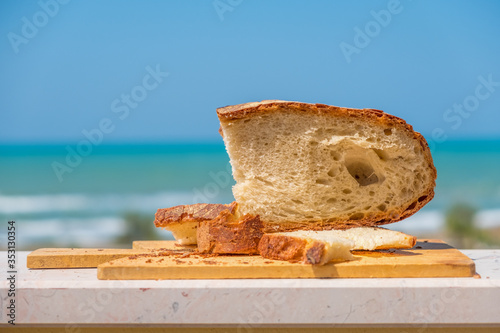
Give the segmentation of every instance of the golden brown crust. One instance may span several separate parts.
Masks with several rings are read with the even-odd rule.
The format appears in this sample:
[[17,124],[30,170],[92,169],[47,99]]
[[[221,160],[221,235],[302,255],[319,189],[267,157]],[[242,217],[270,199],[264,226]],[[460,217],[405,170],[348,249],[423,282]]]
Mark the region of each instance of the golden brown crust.
[[379,110],[373,109],[362,109],[346,108],[326,105],[274,100],[266,100],[261,102],[255,102],[229,106],[217,109],[217,113],[221,123],[247,118],[265,113],[278,112],[285,109],[289,112],[296,112],[314,114],[330,115],[338,117],[346,117],[361,118],[366,121],[379,125],[397,127],[412,135],[422,149],[426,161],[432,174],[427,190],[416,200],[408,204],[406,208],[399,213],[394,212],[390,215],[383,213],[369,216],[359,220],[337,220],[330,222],[297,222],[291,221],[287,223],[268,221],[263,221],[265,226],[265,232],[276,232],[298,230],[317,230],[340,229],[367,226],[377,226],[397,222],[411,216],[419,210],[434,197],[434,190],[437,173],[435,169],[429,147],[424,137],[419,133],[414,131],[412,126],[408,124],[402,119]]
[[229,210],[224,210],[215,219],[208,221],[201,221],[197,230],[197,239],[198,251],[202,253],[231,254],[258,254],[258,245],[260,240],[263,235],[263,225],[258,216],[248,214],[239,218]]
[[317,264],[321,262],[325,251],[325,246],[323,242],[315,241],[311,243],[304,239],[303,239],[281,235],[277,236],[272,234],[264,234],[259,244],[258,249],[261,256],[265,258],[277,260],[283,260],[308,264]]
[[154,222],[156,227],[168,227],[169,224],[188,222],[198,222],[207,220],[211,220],[217,217],[221,211],[229,209],[233,213],[236,206],[235,202],[228,204],[204,204],[182,205],[169,208],[158,209],[155,215],[155,220]]

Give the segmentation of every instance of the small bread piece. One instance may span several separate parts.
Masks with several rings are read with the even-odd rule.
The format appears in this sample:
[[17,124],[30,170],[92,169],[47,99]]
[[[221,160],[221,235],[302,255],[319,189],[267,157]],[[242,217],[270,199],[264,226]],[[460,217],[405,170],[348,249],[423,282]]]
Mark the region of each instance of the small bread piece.
[[182,245],[192,245],[197,243],[196,238],[196,232],[199,222],[214,219],[218,216],[221,211],[228,210],[233,213],[236,207],[236,203],[234,202],[230,204],[204,204],[182,205],[169,208],[158,209],[155,215],[155,226],[171,231],[178,243]]
[[262,257],[270,259],[291,261],[306,264],[313,264],[322,265],[334,260],[344,261],[345,260],[351,260],[353,257],[350,251],[354,247],[354,242],[348,239],[333,237],[327,240],[323,239],[320,240],[312,238],[306,235],[301,235],[301,231],[288,233],[264,234],[258,246],[259,252]]
[[273,100],[237,105],[217,109],[222,134],[230,160],[236,184],[233,188],[233,193],[242,214],[259,214],[268,232],[276,231],[337,229],[364,226],[376,226],[399,221],[415,213],[433,198],[436,174],[429,148],[424,138],[402,119],[374,109],[352,109],[326,105]]
[[301,262],[323,264],[328,262],[333,258],[343,259],[338,254],[333,255],[325,250],[340,240],[346,240],[349,244],[349,250],[371,250],[412,248],[416,243],[416,237],[399,232],[377,227],[358,227],[345,230],[330,230],[316,231],[306,230],[265,234],[261,240],[259,247],[259,251],[261,256],[272,259],[291,260],[297,260],[297,258],[302,258]]
[[229,210],[224,210],[213,220],[200,222],[197,231],[197,239],[198,251],[202,253],[231,254],[259,254],[258,245],[260,240],[263,235],[263,225],[258,216],[248,214],[240,217],[236,212],[234,213]]

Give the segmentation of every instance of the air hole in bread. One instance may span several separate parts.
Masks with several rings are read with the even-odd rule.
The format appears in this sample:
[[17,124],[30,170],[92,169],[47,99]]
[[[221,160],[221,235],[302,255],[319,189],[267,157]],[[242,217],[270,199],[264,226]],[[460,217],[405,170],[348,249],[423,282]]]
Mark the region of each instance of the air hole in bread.
[[346,164],[346,167],[350,175],[357,181],[360,186],[366,186],[377,183],[380,181],[374,170],[372,166],[366,162],[359,160],[354,160]]
[[300,200],[294,199],[292,199],[292,203],[293,202],[297,204],[302,204],[304,203]]
[[270,182],[266,180],[259,177],[256,177],[256,179],[260,181],[269,186],[273,186],[274,185]]
[[329,170],[327,174],[328,176],[333,177],[336,175],[336,170],[332,168],[332,169]]
[[339,161],[341,158],[342,157],[340,153],[334,151],[330,151],[330,155],[331,155],[334,161]]
[[329,198],[327,201],[327,203],[333,203],[337,202],[337,199],[335,198]]
[[375,192],[373,191],[369,191],[369,195],[372,196],[376,195],[375,194]]
[[316,183],[318,184],[325,185],[329,185],[331,184],[330,180],[326,179],[316,179]]
[[401,191],[401,195],[404,197],[413,196],[413,191],[411,189],[404,187]]
[[353,192],[349,189],[344,189],[343,192],[345,194],[349,194]]
[[377,155],[380,159],[380,160],[385,161],[389,159],[388,155],[385,151],[380,149],[376,149],[374,148],[373,150]]
[[386,206],[385,204],[381,204],[376,207],[381,211],[385,211],[386,210]]
[[411,210],[415,208],[417,204],[417,202],[414,202],[408,206],[406,210]]
[[384,134],[388,136],[392,134],[392,130],[390,129],[385,129],[384,132]]
[[422,196],[418,198],[418,202],[421,202],[427,199],[427,195],[423,195],[425,196]]
[[349,216],[349,220],[359,220],[364,218],[364,213],[356,213],[354,214],[353,214]]

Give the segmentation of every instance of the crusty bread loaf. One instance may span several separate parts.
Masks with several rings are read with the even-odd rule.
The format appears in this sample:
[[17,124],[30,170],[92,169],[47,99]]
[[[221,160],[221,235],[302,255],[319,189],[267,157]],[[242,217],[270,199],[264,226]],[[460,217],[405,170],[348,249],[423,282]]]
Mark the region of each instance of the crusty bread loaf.
[[169,208],[158,209],[155,215],[155,226],[171,231],[177,242],[182,245],[190,245],[197,244],[197,229],[198,225],[201,221],[214,220],[223,210],[229,210],[232,214],[236,208],[236,203],[234,202],[230,204],[204,204],[182,205]]
[[[259,251],[261,255],[266,258],[294,261],[301,257],[300,261],[306,263],[319,264],[323,264],[335,259],[349,259],[345,254],[345,249],[352,250],[372,250],[412,248],[416,242],[416,237],[399,232],[377,227],[358,227],[345,230],[327,230],[319,231],[303,230],[291,232],[284,232],[265,234],[262,238],[259,245]],[[339,244],[336,248],[331,244]],[[342,240],[347,241],[343,246]]]
[[311,229],[315,230],[361,226],[375,226],[399,221],[413,214],[433,198],[436,173],[428,146],[424,138],[403,120],[378,110],[368,109],[351,109],[318,104],[278,101],[265,101],[221,108],[217,110],[221,126],[221,132],[229,155],[236,184],[233,188],[233,193],[242,214],[258,214],[266,226],[266,231],[286,231],[298,229]]
[[258,245],[260,240],[263,235],[263,225],[258,216],[248,214],[243,216],[238,215],[237,208],[234,213],[229,210],[223,210],[214,220],[200,221],[197,231],[197,240],[198,252],[203,253],[228,254],[258,254]]

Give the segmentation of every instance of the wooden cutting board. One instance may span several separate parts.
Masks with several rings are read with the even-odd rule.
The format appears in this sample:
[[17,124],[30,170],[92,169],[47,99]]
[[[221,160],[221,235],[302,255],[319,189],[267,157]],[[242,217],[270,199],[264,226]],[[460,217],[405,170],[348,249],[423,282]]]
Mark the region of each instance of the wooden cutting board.
[[[334,262],[321,266],[307,265],[266,259],[259,256],[224,256],[206,257],[188,253],[164,256],[153,253],[122,258],[98,265],[98,278],[111,280],[164,279],[223,279],[234,278],[238,279],[249,278],[357,278],[436,277],[472,277],[475,273],[475,266],[473,261],[459,251],[440,240],[420,240],[413,249],[407,250],[375,251],[358,251],[354,253],[355,261]],[[134,248],[148,249],[157,246],[165,247],[173,242],[163,241],[159,243],[134,242]]]
[[100,264],[113,260],[126,257],[149,254],[158,254],[165,250],[183,253],[194,250],[196,247],[181,247],[176,245],[174,241],[168,241],[157,244],[155,241],[143,242],[148,243],[148,247],[135,246],[135,241],[133,249],[72,248],[44,248],[38,249],[27,255],[27,267],[33,269],[62,268],[95,268]]

